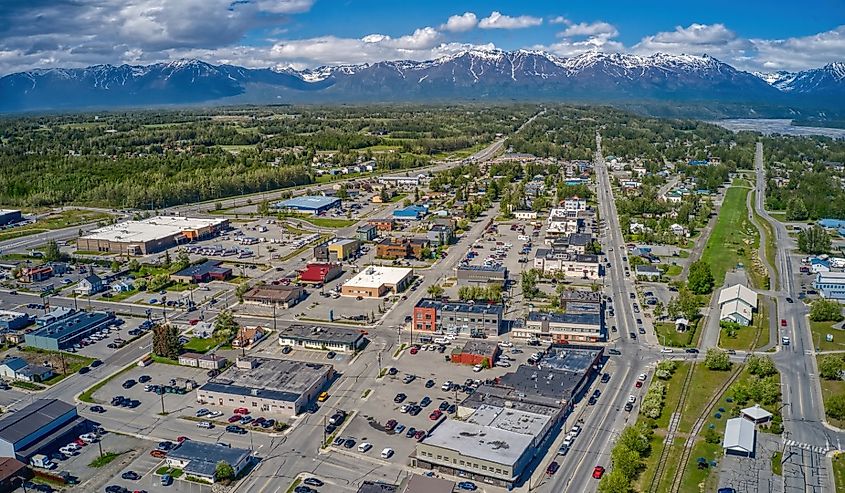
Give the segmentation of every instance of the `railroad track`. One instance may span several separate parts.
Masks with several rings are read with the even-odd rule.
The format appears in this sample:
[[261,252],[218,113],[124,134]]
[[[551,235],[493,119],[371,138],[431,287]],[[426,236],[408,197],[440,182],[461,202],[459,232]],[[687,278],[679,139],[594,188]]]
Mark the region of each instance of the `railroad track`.
[[[662,481],[669,453],[674,441],[674,436],[679,425],[680,417],[677,424],[673,427],[671,426],[672,420],[670,416],[670,428],[667,434],[655,472],[652,477],[648,491],[653,493],[657,491],[657,487]],[[685,403],[695,366],[697,362],[693,361],[683,382],[680,398],[672,414],[681,413]]]
[[729,379],[713,394],[706,404],[694,425],[689,435],[685,444],[679,464],[679,468],[674,477],[671,489],[671,493],[678,493],[680,490],[682,479],[688,464],[697,436],[700,432],[709,415],[710,411],[718,401],[729,386],[734,383],[741,373],[742,369],[742,365],[737,365]]

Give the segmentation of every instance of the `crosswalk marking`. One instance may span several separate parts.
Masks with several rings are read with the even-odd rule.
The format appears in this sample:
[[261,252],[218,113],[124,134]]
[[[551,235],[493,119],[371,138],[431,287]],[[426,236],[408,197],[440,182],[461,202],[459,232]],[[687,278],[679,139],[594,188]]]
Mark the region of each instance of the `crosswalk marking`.
[[829,446],[816,446],[809,444],[790,439],[783,441],[787,447],[794,447],[820,454],[823,455],[833,449]]

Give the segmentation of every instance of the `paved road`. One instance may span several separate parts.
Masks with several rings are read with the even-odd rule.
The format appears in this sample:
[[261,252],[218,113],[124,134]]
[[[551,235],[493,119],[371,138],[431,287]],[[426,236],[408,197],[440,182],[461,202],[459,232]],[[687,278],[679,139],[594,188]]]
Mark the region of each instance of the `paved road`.
[[[772,224],[777,248],[776,266],[780,274],[777,285],[772,287],[778,294],[778,318],[787,320],[787,329],[781,334],[790,336],[792,344],[788,346],[780,346],[780,351],[773,357],[781,374],[784,409],[783,413],[785,428],[784,439],[793,445],[785,446],[784,463],[784,491],[788,493],[833,491],[833,484],[830,473],[830,463],[822,457],[818,450],[839,446],[845,435],[828,427],[824,420],[824,410],[814,353],[815,349],[808,324],[806,304],[799,302],[787,303],[786,296],[798,301],[799,284],[795,279],[795,275],[800,275],[789,252],[795,249],[795,242],[789,236],[783,224],[771,217],[765,209],[765,178],[762,143],[758,143],[755,151],[756,191],[755,209],[760,216]],[[809,446],[810,450],[805,449],[801,444]]]

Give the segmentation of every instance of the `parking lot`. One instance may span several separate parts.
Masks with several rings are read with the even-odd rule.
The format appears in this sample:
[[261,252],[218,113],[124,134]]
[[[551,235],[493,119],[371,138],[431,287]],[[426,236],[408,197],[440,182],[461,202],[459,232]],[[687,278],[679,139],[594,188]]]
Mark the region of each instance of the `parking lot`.
[[[461,389],[442,390],[447,380],[462,386],[470,379],[476,384],[502,375],[511,369],[497,367],[479,372],[474,372],[472,366],[446,363],[444,356],[450,351],[422,350],[414,354],[406,351],[397,359],[383,358],[382,363],[383,368],[395,368],[397,373],[391,374],[392,370],[375,382],[372,391],[367,398],[361,401],[352,419],[337,432],[336,438],[353,439],[355,443],[350,449],[342,444],[332,446],[333,450],[343,453],[363,456],[375,461],[381,461],[381,451],[387,447],[396,451],[390,462],[404,464],[415,449],[416,438],[408,435],[410,430],[428,432],[441,418],[431,419],[431,413],[443,407],[448,420],[455,415],[449,413],[448,406],[456,405],[468,395]],[[526,361],[532,350],[516,348],[516,354],[507,349],[502,353],[512,359],[512,368]],[[365,452],[359,450],[359,445],[365,442],[371,444],[372,448]],[[415,404],[421,407],[416,416],[407,411]],[[387,429],[390,420],[396,420],[397,424],[392,431]],[[410,383],[404,383],[408,374],[416,376]],[[462,347],[464,341],[456,340],[452,346]],[[405,395],[404,399],[395,398],[400,393]],[[337,430],[330,430],[329,436]],[[430,400],[426,405],[425,396]],[[406,412],[401,412],[404,405]]]
[[121,347],[128,341],[133,339],[139,335],[142,335],[146,331],[137,332],[147,319],[132,317],[117,317],[125,322],[118,326],[112,326],[108,329],[100,332],[106,332],[98,341],[96,338],[86,338],[91,342],[84,346],[80,344],[79,348],[73,350],[79,354],[93,358],[102,360],[113,354],[115,350]]

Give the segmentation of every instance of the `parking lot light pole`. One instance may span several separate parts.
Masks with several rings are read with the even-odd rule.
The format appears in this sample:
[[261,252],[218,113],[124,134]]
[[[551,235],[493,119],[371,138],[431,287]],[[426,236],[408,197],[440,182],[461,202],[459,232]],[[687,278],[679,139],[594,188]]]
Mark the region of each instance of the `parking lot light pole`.
[[165,409],[164,394],[163,390],[159,395],[160,395],[161,405],[161,411],[162,415],[166,414]]

